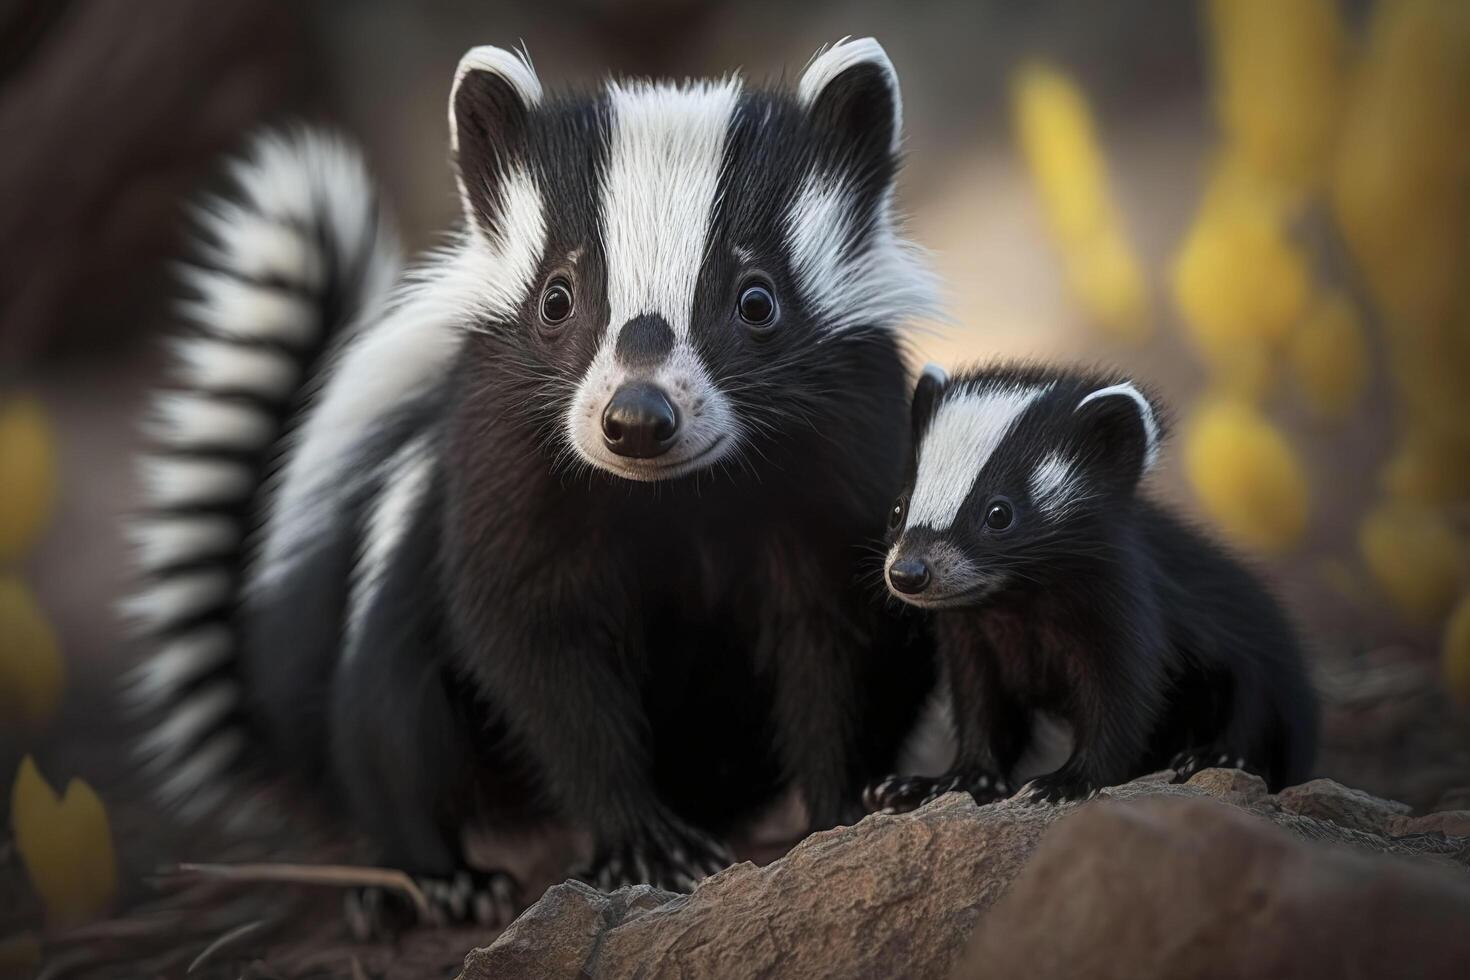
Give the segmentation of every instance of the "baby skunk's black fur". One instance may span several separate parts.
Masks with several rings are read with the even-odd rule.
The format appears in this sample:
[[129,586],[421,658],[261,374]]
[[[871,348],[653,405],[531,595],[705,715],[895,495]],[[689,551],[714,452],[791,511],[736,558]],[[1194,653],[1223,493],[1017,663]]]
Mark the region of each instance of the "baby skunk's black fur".
[[721,841],[789,791],[798,793],[815,828],[860,815],[862,785],[887,770],[933,679],[930,642],[919,618],[882,609],[860,577],[903,469],[907,384],[896,326],[928,305],[930,279],[898,236],[891,205],[901,114],[895,74],[878,44],[866,39],[836,45],[811,62],[795,92],[746,86],[737,78],[687,83],[613,82],[585,96],[547,96],[523,54],[478,47],[463,58],[450,99],[450,134],[466,221],[462,235],[389,297],[384,282],[397,270],[361,167],[346,149],[311,138],[271,140],[237,172],[243,199],[209,209],[210,265],[195,276],[199,333],[181,378],[189,396],[164,434],[141,531],[148,585],[137,604],[160,653],[145,667],[140,690],[163,717],[147,745],[178,803],[202,811],[221,801],[221,776],[240,767],[302,776],[378,844],[377,860],[454,883],[434,890],[455,914],[505,918],[509,880],[493,876],[478,896],[463,873],[462,832],[570,827],[591,839],[589,881],[685,887],[729,860]]
[[1002,367],[959,374],[951,380],[932,367],[920,378],[912,403],[914,453],[905,490],[891,512],[886,578],[895,597],[935,611],[942,661],[951,693],[957,752],[950,771],[938,778],[891,777],[868,790],[869,808],[892,811],[910,808],[945,791],[966,790],[982,803],[1009,795],[1037,712],[1048,712],[1071,725],[1074,751],[1062,767],[1034,779],[1020,794],[1033,802],[1072,799],[1156,770],[1224,764],[1257,772],[1275,789],[1307,778],[1314,754],[1317,708],[1292,628],[1278,603],[1246,569],[1210,540],[1137,492],[1138,483],[1158,452],[1161,426],[1153,403],[1139,388],[1116,377],[1029,367]]

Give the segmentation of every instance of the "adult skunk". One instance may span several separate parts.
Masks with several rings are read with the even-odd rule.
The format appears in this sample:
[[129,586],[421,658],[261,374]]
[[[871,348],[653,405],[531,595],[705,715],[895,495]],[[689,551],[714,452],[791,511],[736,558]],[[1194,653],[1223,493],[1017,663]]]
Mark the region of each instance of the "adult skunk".
[[467,877],[459,838],[468,824],[514,829],[560,820],[591,836],[589,881],[685,887],[729,860],[720,838],[788,789],[798,792],[814,829],[856,814],[864,781],[886,771],[932,680],[927,642],[908,620],[883,612],[862,575],[904,468],[907,387],[896,327],[931,307],[931,278],[897,231],[892,202],[900,139],[900,98],[893,67],[874,40],[836,44],[809,64],[795,92],[749,87],[737,77],[679,84],[615,80],[590,95],[547,95],[524,54],[476,47],[461,60],[450,97],[449,135],[464,212],[463,230],[395,288],[397,252],[360,161],[339,143],[311,133],[265,138],[234,172],[239,196],[204,208],[205,243],[190,278],[194,332],[179,342],[178,388],[157,403],[155,451],[145,460],[146,512],[134,527],[146,584],[130,605],[157,652],[140,672],[138,692],[161,719],[144,746],[170,799],[199,814],[228,799],[231,772],[290,773],[317,787],[380,845],[382,861],[456,883],[434,891],[459,915],[504,918],[511,882],[496,874]]

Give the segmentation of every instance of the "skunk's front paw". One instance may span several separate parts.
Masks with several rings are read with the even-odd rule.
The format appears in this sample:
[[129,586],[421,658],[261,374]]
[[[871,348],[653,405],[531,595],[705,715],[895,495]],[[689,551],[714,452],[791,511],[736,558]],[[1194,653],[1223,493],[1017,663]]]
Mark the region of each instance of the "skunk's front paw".
[[1036,778],[1019,788],[1014,798],[1027,805],[1052,804],[1090,798],[1098,793],[1099,787],[1094,786],[1088,779],[1065,768]]
[[414,879],[427,904],[423,909],[402,892],[375,887],[357,889],[347,893],[343,909],[349,931],[357,941],[389,940],[413,927],[425,925],[440,927],[475,924],[492,928],[503,928],[511,923],[522,907],[519,883],[505,872],[463,869],[448,877],[418,876]]
[[668,818],[632,839],[602,848],[589,866],[576,876],[603,891],[612,891],[627,885],[648,884],[671,891],[689,892],[699,881],[733,864],[733,857],[723,845],[713,838],[681,822]]
[[870,785],[864,792],[864,803],[870,812],[894,814],[914,810],[947,793],[957,791],[968,792],[981,805],[1007,797],[1009,788],[1005,781],[987,771],[951,771],[940,777],[892,776]]
[[1199,772],[1209,768],[1222,768],[1247,769],[1247,759],[1242,755],[1218,749],[1203,749],[1181,752],[1172,759],[1168,767],[1176,771],[1176,782],[1185,782]]

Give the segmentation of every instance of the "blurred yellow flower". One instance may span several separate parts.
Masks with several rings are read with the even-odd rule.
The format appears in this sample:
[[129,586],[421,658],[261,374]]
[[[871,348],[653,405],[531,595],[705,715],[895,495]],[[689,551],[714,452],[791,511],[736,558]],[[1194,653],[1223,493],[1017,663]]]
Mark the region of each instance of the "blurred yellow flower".
[[1386,463],[1383,473],[1383,485],[1387,493],[1396,499],[1424,504],[1442,504],[1470,497],[1470,438],[1427,425],[1413,429]]
[[1307,187],[1323,182],[1336,137],[1347,48],[1345,34],[1335,0],[1210,0],[1207,8],[1213,57],[1217,111],[1226,136],[1248,166],[1262,176],[1294,187]]
[[0,575],[0,729],[14,727],[36,730],[45,726],[54,715],[60,702],[65,680],[65,669],[54,632],[37,606],[31,592],[22,581],[12,576]]
[[1460,0],[1399,0],[1374,4],[1367,50],[1349,105],[1333,185],[1333,202],[1338,222],[1393,331],[1414,331],[1446,320],[1458,301],[1470,239],[1464,232],[1470,219],[1470,127],[1465,124],[1465,107],[1470,104],[1470,5]]
[[1365,332],[1360,318],[1351,303],[1342,294],[1330,293],[1317,300],[1307,317],[1291,335],[1288,342],[1288,356],[1293,374],[1311,409],[1317,416],[1329,419],[1340,419],[1351,411],[1362,394],[1368,379],[1369,357]]
[[51,511],[55,490],[55,466],[51,433],[41,406],[34,398],[18,396],[0,402],[0,563],[15,562],[23,556],[46,523]]
[[1421,624],[1432,623],[1446,612],[1462,587],[1463,560],[1461,544],[1449,523],[1435,509],[1410,503],[1395,501],[1382,504],[1367,515],[1359,527],[1358,544],[1363,560],[1381,589],[1407,618]]
[[1106,165],[1084,92],[1067,76],[1053,67],[1032,63],[1019,70],[1013,79],[1012,98],[1016,137],[1066,269],[1067,282],[1075,299],[1096,323],[1116,339],[1133,343],[1145,339],[1152,330],[1142,266],[1124,233],[1121,213],[1109,195]]
[[1459,600],[1446,625],[1443,639],[1441,665],[1444,681],[1454,700],[1463,706],[1470,708],[1470,595]]
[[1307,261],[1300,249],[1286,238],[1282,214],[1273,202],[1232,193],[1203,205],[1174,260],[1171,277],[1174,297],[1194,344],[1210,366],[1231,365],[1242,342],[1280,343],[1302,315],[1312,286]]
[[117,870],[108,818],[102,802],[86,782],[72,778],[60,799],[40,773],[29,755],[20,764],[11,795],[11,823],[17,849],[30,881],[46,910],[48,928],[71,926],[98,917],[109,908],[117,892]]
[[1263,552],[1279,552],[1291,546],[1304,530],[1308,514],[1308,484],[1301,465],[1282,434],[1249,403],[1239,398],[1216,398],[1197,408],[1186,429],[1184,449],[1185,473],[1206,514],[1232,539]]

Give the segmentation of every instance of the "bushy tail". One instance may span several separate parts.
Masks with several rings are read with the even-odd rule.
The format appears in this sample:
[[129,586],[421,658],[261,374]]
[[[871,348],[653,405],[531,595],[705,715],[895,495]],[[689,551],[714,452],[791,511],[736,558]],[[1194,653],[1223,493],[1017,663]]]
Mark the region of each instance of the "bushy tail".
[[161,798],[187,816],[204,816],[227,797],[228,775],[248,761],[250,740],[235,663],[234,615],[248,546],[262,511],[262,490],[279,462],[283,440],[303,406],[320,362],[342,332],[380,312],[401,264],[395,237],[380,212],[375,190],[357,153],[333,137],[305,130],[259,137],[248,154],[229,168],[235,193],[206,201],[197,214],[200,231],[194,258],[182,274],[192,295],[182,307],[191,329],[173,342],[176,359],[169,389],[158,394],[146,423],[151,449],[141,461],[142,510],[129,526],[141,583],[123,609],[152,650],[129,680],[129,698],[152,717],[138,753],[156,770]]

